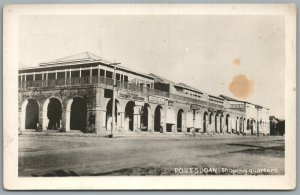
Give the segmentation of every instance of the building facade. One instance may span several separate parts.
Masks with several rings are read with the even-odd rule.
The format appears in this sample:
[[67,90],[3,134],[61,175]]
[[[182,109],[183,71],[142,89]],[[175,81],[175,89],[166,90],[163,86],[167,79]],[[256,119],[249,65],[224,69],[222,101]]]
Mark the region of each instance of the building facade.
[[240,101],[224,96],[214,96],[201,91],[183,83],[176,83],[155,74],[146,74],[131,70],[125,67],[108,62],[97,56],[88,52],[40,64],[36,67],[19,69],[19,129],[23,131],[34,129],[41,131],[53,131],[57,130],[65,132],[74,131],[81,131],[87,133],[93,133],[101,135],[107,135],[111,133],[112,123],[112,103],[114,78],[116,79],[115,92],[115,133],[177,133],[196,133],[223,134],[227,133],[244,134],[254,134],[258,133],[269,134],[269,109],[247,102]]

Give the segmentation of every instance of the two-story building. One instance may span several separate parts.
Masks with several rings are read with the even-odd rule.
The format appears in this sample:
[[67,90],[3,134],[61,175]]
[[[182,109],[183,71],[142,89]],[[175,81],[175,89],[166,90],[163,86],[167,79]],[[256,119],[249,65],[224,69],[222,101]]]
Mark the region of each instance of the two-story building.
[[[216,134],[235,133],[245,133],[248,128],[244,128],[246,119],[253,119],[249,109],[238,109],[233,106],[234,102],[221,96],[214,96],[183,83],[174,82],[155,74],[146,74],[126,68],[124,65],[109,62],[89,52],[79,54],[47,62],[41,63],[36,67],[19,69],[19,128],[23,131],[34,129],[41,131],[57,132],[79,131],[105,135],[110,134],[113,122],[115,123],[116,129],[114,133],[179,133],[212,133]],[[114,77],[116,82],[115,89],[115,121],[112,121],[112,106]],[[263,123],[267,115],[263,109],[260,115]]]

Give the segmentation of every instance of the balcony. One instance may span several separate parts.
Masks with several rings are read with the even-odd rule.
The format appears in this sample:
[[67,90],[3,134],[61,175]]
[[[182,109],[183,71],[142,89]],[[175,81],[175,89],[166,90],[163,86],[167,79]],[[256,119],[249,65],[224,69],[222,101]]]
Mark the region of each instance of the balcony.
[[[59,86],[63,87],[70,86],[102,86],[104,87],[113,86],[113,79],[108,78],[100,76],[100,77],[97,76],[93,77],[81,77],[67,78],[48,80],[23,81],[19,81],[19,89],[44,88],[55,87]],[[195,99],[179,95],[173,94],[167,92],[154,89],[132,83],[126,82],[117,81],[116,84],[117,89],[125,90],[130,92],[141,93],[147,95],[152,95],[170,99],[179,100],[195,104],[207,105],[210,103]],[[218,106],[220,105],[215,105]]]

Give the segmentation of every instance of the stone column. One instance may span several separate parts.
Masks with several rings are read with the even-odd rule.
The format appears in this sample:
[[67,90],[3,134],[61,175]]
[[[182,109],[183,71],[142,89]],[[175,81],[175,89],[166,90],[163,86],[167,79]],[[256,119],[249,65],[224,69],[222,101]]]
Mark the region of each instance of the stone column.
[[166,117],[164,111],[164,109],[161,114],[161,122],[162,132],[165,133],[166,133]]
[[119,112],[120,116],[119,119],[120,117],[120,124],[121,122],[120,127],[123,131],[125,126],[125,124],[124,126],[125,122],[124,119],[125,121],[124,116],[125,113],[123,112]]
[[186,112],[183,112],[182,115],[182,128],[181,132],[186,133]]
[[118,131],[121,129],[122,123],[121,116],[121,112],[117,112],[117,122],[115,126]]
[[[63,108],[62,111],[61,122],[60,126],[60,130],[64,132],[67,132],[66,125],[67,124],[66,121],[67,123],[66,118],[67,109],[65,108]],[[70,123],[69,124],[70,126]]]
[[22,123],[24,123],[20,120],[22,120],[22,111],[20,108],[18,111],[18,128],[19,130],[23,130],[22,124],[23,125]]
[[103,110],[103,107],[101,110],[101,107],[99,113],[100,123],[101,121],[100,127],[101,127],[100,129],[100,133],[105,133],[107,132],[107,128],[106,125],[108,126],[110,126],[110,124],[107,125],[106,122],[107,118],[106,120],[106,110]]
[[64,117],[65,115],[65,124],[64,122],[65,126],[65,132],[71,131],[70,130],[70,121],[71,109],[71,105],[73,100],[70,100],[70,104],[69,102],[66,108],[62,114]]
[[154,123],[153,114],[150,112],[148,112],[148,131],[150,132],[154,132]]
[[216,133],[220,133],[220,117],[216,117],[215,121],[216,120],[217,120],[216,122],[216,126],[215,129],[216,127],[215,131]]
[[133,115],[134,113],[134,117],[133,121],[134,119],[133,130],[135,131],[139,131],[140,129],[140,112],[141,106],[136,106],[134,107],[134,111]]
[[95,108],[95,133],[97,134],[101,134],[101,130],[103,130],[101,127],[101,116],[100,111],[101,113],[100,108],[100,107],[98,104]]
[[48,98],[44,103],[42,107],[43,107],[42,110],[42,128],[43,130],[47,130],[47,125],[48,127],[49,120],[47,116],[48,105],[50,100]]
[[215,115],[213,115],[211,119],[210,129],[210,133],[215,133]]

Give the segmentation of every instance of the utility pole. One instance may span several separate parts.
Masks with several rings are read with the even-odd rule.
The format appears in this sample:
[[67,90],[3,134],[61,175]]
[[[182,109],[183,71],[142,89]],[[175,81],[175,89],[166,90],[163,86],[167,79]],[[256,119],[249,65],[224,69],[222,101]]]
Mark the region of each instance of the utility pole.
[[119,63],[111,63],[113,64],[109,64],[113,66],[113,87],[112,102],[112,120],[111,135],[108,137],[113,138],[113,134],[115,130],[115,96],[116,80],[116,65],[121,64]]
[[259,107],[257,106],[256,105],[257,113],[257,118],[256,122],[257,130],[257,137],[259,137],[259,128],[258,123],[259,125],[258,120],[258,111]]

